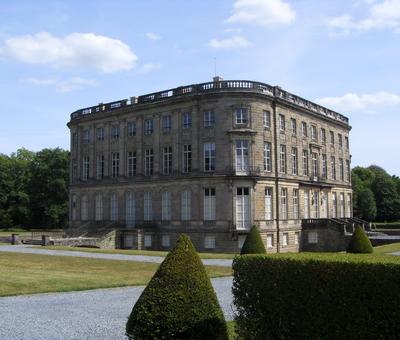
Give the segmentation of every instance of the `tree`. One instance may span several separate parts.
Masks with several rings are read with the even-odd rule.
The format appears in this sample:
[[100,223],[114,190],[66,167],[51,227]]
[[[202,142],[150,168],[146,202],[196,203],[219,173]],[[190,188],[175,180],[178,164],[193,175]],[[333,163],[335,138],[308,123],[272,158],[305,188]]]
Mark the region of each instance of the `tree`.
[[363,229],[359,226],[356,226],[355,230],[351,238],[347,248],[347,252],[350,253],[371,253],[373,252],[373,248],[371,243]]
[[377,211],[376,203],[375,200],[373,192],[368,188],[364,188],[366,189],[362,189],[362,191],[358,193],[358,213],[360,217],[361,218],[368,221],[374,221],[376,217]]
[[248,254],[261,254],[266,253],[266,250],[260,234],[259,230],[257,226],[253,226],[250,231],[246,238],[241,250],[241,255]]
[[223,314],[212,286],[204,267],[193,245],[188,236],[181,234],[174,249],[168,254],[134,306],[126,325],[126,334],[131,339],[228,339],[227,330]]
[[377,173],[373,182],[371,188],[374,193],[376,203],[377,207],[377,219],[381,221],[394,221],[400,218],[400,198],[397,192],[396,186],[393,180],[388,174],[384,173]]

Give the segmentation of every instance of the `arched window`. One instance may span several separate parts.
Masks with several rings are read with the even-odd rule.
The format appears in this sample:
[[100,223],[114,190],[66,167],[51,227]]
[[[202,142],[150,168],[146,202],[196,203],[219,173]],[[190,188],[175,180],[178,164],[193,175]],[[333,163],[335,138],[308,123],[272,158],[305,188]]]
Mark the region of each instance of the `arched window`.
[[118,204],[117,195],[116,193],[112,193],[110,197],[110,210],[111,208],[110,216],[111,221],[115,222],[118,221]]
[[126,225],[129,227],[134,227],[135,225],[135,197],[133,192],[128,192],[126,196]]
[[103,198],[101,194],[97,194],[95,200],[95,217],[96,221],[99,221],[103,220]]
[[81,199],[81,220],[86,221],[88,220],[88,198],[85,194]]

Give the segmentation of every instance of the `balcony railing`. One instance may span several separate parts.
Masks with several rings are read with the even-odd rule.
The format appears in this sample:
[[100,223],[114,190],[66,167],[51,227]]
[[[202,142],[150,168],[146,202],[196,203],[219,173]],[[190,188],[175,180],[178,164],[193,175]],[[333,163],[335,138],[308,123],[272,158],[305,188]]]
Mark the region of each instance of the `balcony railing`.
[[261,174],[261,170],[259,166],[231,166],[233,167],[228,167],[227,170],[226,170],[229,175],[242,176],[258,176]]

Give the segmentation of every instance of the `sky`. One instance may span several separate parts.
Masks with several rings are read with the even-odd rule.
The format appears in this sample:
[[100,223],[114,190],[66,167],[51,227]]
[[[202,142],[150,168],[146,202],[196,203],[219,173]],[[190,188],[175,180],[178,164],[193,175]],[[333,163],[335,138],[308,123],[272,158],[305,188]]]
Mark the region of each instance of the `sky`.
[[48,147],[69,148],[69,132],[66,125],[71,112],[84,107],[190,84],[210,81],[214,75],[214,66],[222,78],[253,80],[281,86],[288,91],[337,111],[349,117],[352,128],[350,136],[352,166],[376,164],[386,169],[389,173],[400,175],[400,140],[399,136],[400,116],[400,0],[169,0],[125,0],[48,1],[0,0],[0,140],[0,153],[9,154],[22,147],[35,151]]

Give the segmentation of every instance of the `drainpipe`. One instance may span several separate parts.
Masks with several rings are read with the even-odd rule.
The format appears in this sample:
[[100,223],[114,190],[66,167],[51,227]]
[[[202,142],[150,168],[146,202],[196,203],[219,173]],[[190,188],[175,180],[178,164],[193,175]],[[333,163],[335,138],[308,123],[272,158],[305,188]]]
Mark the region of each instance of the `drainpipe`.
[[[274,170],[275,192],[276,218],[277,238],[277,252],[280,253],[280,221],[279,192],[278,165],[278,140],[277,133],[278,125],[276,109],[276,100],[274,99],[272,103],[273,113],[274,129],[273,127],[274,149],[274,164],[275,172]],[[276,87],[274,87],[274,97],[276,97]]]

